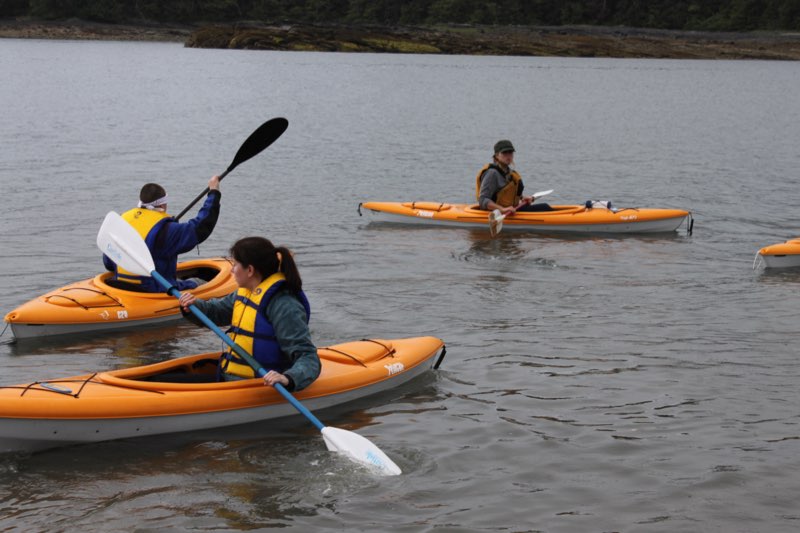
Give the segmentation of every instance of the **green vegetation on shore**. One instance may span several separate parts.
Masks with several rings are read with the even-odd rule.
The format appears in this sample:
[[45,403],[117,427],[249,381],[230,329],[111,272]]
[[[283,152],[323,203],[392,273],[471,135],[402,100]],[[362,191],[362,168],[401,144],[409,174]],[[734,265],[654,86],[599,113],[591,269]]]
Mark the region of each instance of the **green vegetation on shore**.
[[80,19],[95,22],[126,24],[148,22],[178,24],[230,23],[243,20],[271,24],[288,23],[402,26],[449,24],[542,26],[590,25],[702,31],[800,30],[800,0],[629,0],[497,0],[488,2],[475,0],[136,0],[0,0],[0,18],[31,17],[49,20]]
[[203,26],[191,33],[185,42],[186,47],[267,50],[439,54],[639,58],[800,60],[800,36],[738,34],[710,32],[685,32],[623,28],[587,27],[505,27],[489,26],[385,27],[329,25],[286,25],[276,26],[247,24]]
[[188,47],[266,50],[440,54],[642,58],[800,60],[800,20],[800,0],[697,0],[690,2],[675,0],[500,0],[492,3],[467,0],[185,0],[0,0],[0,37],[23,38],[177,41]]

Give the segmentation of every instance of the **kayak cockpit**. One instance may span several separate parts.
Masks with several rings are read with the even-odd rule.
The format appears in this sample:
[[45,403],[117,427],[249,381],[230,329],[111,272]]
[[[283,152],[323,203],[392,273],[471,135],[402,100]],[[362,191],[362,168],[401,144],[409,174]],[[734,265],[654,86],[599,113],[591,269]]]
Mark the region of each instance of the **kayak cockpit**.
[[[259,378],[226,382],[218,380],[220,352],[194,355],[138,367],[98,373],[94,379],[106,384],[140,390],[153,390],[226,389],[263,385],[263,381]],[[318,348],[318,353],[323,366],[334,364],[349,367],[368,367],[377,363],[389,365],[393,364],[397,351],[392,341],[379,339],[365,339],[338,345]]]
[[218,373],[219,353],[205,353],[143,366],[98,373],[95,378],[98,381],[109,385],[132,389],[156,391],[198,389],[198,390],[240,388],[248,381],[256,385],[263,385],[263,381],[258,379],[224,382],[218,381]]
[[[582,205],[551,205],[551,210],[547,211],[517,211],[514,216],[519,218],[523,218],[526,216],[534,216],[537,218],[541,216],[548,216],[583,213],[588,209]],[[478,204],[472,204],[465,207],[463,212],[471,214],[482,214],[487,216],[492,212],[486,210],[480,209]]]
[[[197,288],[192,291],[205,290],[219,286],[230,277],[230,260],[223,262],[219,260],[193,260],[179,263],[177,269],[177,279],[182,280],[194,279],[200,283]],[[137,285],[115,280],[112,272],[105,272],[98,275],[93,280],[98,287],[110,287],[121,291],[141,293]]]

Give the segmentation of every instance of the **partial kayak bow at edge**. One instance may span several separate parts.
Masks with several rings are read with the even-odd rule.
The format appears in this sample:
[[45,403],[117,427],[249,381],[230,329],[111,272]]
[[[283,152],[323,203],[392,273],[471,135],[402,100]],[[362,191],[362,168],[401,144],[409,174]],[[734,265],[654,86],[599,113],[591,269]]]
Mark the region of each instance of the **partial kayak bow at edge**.
[[800,267],[800,237],[784,241],[786,242],[771,245],[761,248],[756,254],[753,265],[753,269],[757,268],[760,261],[763,261],[765,268],[791,268]]

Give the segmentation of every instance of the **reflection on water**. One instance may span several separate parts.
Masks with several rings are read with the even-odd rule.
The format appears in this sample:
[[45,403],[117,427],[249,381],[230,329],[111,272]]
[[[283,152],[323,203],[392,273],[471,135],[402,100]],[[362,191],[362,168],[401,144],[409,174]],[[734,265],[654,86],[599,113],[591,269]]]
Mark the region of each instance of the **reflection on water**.
[[762,283],[779,285],[781,286],[787,283],[791,284],[800,283],[800,267],[795,268],[777,269],[762,269],[757,272],[757,279]]
[[[29,454],[6,455],[0,461],[0,514],[7,520],[37,523],[42,515],[52,513],[66,500],[70,501],[68,512],[59,512],[47,518],[51,528],[84,526],[94,530],[100,517],[106,530],[125,530],[170,516],[192,517],[210,527],[275,527],[276,523],[290,523],[298,516],[314,516],[325,501],[379,486],[382,481],[362,466],[327,450],[319,431],[299,416],[222,429],[98,443]],[[376,423],[370,410],[377,410],[383,416],[390,412],[412,417],[426,414],[414,406],[438,395],[432,374],[360,402],[357,407],[343,405],[316,413],[328,425],[354,431],[369,438],[394,459],[410,475],[421,465],[429,463],[412,441],[405,444],[384,439],[369,429]],[[25,506],[17,507],[16,502],[26,501]]]
[[468,262],[477,263],[481,263],[492,262],[498,260],[518,259],[527,255],[531,247],[526,247],[523,238],[518,237],[514,238],[492,238],[486,231],[472,230],[465,230],[467,239],[470,244],[469,249],[465,252],[459,253],[457,259]]
[[184,355],[217,349],[218,344],[202,346],[197,337],[204,339],[209,337],[202,329],[188,322],[180,323],[132,330],[124,330],[111,333],[97,333],[21,339],[15,340],[8,345],[9,354],[18,357],[26,357],[57,354],[65,356],[74,355],[98,355],[110,353],[118,358],[120,367],[136,366],[160,361],[171,357],[192,345],[197,346],[197,351],[184,353]]

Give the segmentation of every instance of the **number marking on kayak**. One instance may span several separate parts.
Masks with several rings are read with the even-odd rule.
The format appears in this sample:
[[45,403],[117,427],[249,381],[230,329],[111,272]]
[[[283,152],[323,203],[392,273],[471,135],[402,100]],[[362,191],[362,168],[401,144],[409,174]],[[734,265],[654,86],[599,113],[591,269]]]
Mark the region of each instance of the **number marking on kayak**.
[[417,212],[417,216],[421,217],[432,218],[434,217],[434,212],[432,211],[422,210],[418,210]]
[[117,311],[117,319],[123,320],[128,318],[128,314],[126,310],[120,310],[122,311]]
[[394,363],[386,365],[383,366],[388,370],[388,375],[392,375],[397,374],[403,371],[404,371],[405,367],[404,367],[403,363],[397,362],[399,363]]
[[624,221],[636,220],[638,218],[637,215],[628,215],[626,216],[621,216],[620,219]]

